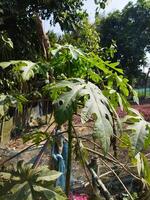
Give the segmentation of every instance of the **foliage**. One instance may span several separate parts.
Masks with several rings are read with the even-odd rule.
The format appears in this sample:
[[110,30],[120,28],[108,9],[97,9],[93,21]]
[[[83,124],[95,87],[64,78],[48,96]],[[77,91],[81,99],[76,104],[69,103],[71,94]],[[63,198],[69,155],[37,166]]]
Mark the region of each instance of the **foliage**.
[[27,99],[22,95],[7,95],[1,94],[0,97],[0,119],[6,117],[6,116],[9,117],[9,113],[8,112],[10,108],[16,108],[17,106],[18,111],[21,112],[22,112],[23,108],[23,104],[27,103]]
[[[33,61],[37,60],[39,57],[43,59],[43,54],[41,40],[44,42],[42,37],[43,31],[40,27],[42,24],[37,23],[36,19],[37,16],[44,20],[50,20],[51,25],[59,24],[62,30],[70,31],[75,29],[81,27],[82,23],[82,19],[84,19],[87,14],[83,9],[84,1],[82,0],[70,0],[72,1],[64,0],[56,2],[52,0],[45,0],[47,1],[39,0],[25,0],[21,1],[13,0],[2,0],[0,5],[1,15],[1,19],[2,23],[0,25],[0,30],[5,31],[9,38],[12,40],[14,48],[11,54],[4,55],[0,54],[0,60],[8,60],[13,59],[17,60],[22,59],[29,59]],[[101,1],[103,5],[107,1],[101,0],[99,1],[95,1],[98,7],[101,6]]]
[[87,82],[81,79],[73,79],[69,80],[63,81],[51,87],[55,94],[57,90],[59,91],[60,89],[67,88],[67,91],[58,98],[57,99],[54,103],[58,107],[56,110],[55,114],[55,118],[56,122],[60,125],[64,123],[68,120],[71,119],[73,114],[77,107],[78,102],[82,101],[83,99],[83,107],[81,111],[81,119],[83,123],[84,123],[92,119],[95,121],[94,124],[94,133],[95,138],[97,138],[101,141],[105,154],[108,150],[110,145],[110,138],[113,134],[113,111],[110,106],[111,106],[109,102],[105,96],[103,95],[101,90],[96,86],[90,82]]
[[128,79],[124,78],[122,74],[123,74],[122,69],[118,68],[119,62],[112,63],[108,61],[105,61],[94,53],[85,53],[79,50],[71,45],[58,45],[57,48],[52,51],[52,53],[54,56],[52,60],[52,64],[54,72],[53,72],[56,79],[60,79],[72,77],[80,77],[84,79],[89,80],[92,82],[97,84],[102,90],[104,95],[111,100],[111,102],[116,109],[118,105],[123,109],[123,106],[126,111],[129,104],[126,98],[130,95],[133,96],[133,100],[137,103],[139,103],[138,100],[137,94],[129,84]]
[[131,114],[126,116],[125,117],[123,121],[126,125],[126,132],[129,132],[130,142],[131,140],[132,153],[133,151],[135,155],[136,154],[144,149],[149,146],[150,142],[149,140],[150,136],[150,123],[144,120],[144,119],[140,114],[139,112],[135,110],[130,108],[130,110]]
[[54,184],[56,180],[61,174],[61,173],[54,171],[50,171],[47,166],[43,166],[36,169],[32,169],[32,165],[23,163],[23,161],[19,161],[16,167],[0,172],[0,195],[2,200],[12,199],[17,200],[21,199],[24,200],[28,199],[29,200],[36,200],[40,199],[47,200],[63,200],[67,199],[63,193],[59,188],[54,188]]
[[49,134],[44,132],[45,133],[38,131],[40,130],[35,130],[31,132],[29,132],[29,133],[24,135],[23,138],[23,142],[25,143],[29,141],[30,141],[38,146],[42,141],[48,139],[49,138]]
[[10,38],[9,38],[7,33],[5,32],[0,32],[0,49],[1,51],[0,56],[3,60],[4,59],[10,56],[13,48],[13,44]]
[[[98,56],[92,52],[93,53],[85,53],[82,51],[71,45],[65,44],[67,45],[57,45],[57,49],[52,50],[53,59],[52,60],[52,64],[54,71],[54,73],[55,77],[59,78],[61,73],[61,75],[65,75],[67,77],[77,77],[93,79],[91,80],[98,83],[101,81],[100,74],[103,79],[105,73],[105,75],[107,75],[112,73],[111,69],[112,70],[116,71],[122,74],[123,73],[121,69],[117,68],[117,67],[119,63],[118,62],[114,63],[108,62],[110,61],[105,61]],[[58,74],[60,75],[58,77],[57,73]]]
[[[4,118],[3,119],[7,120],[9,116],[15,116],[14,125],[21,127],[28,123],[32,106],[42,97],[40,90],[45,82],[47,71],[45,73],[45,67],[44,62],[42,66],[39,62],[39,65],[30,61],[24,60],[18,60],[16,61],[12,60],[14,61],[2,62],[0,64],[1,68],[0,69],[1,73],[0,74],[0,94],[1,92],[0,99],[0,105],[1,103],[0,110],[1,111],[0,116]],[[43,102],[44,100],[47,97],[43,97]]]
[[[55,73],[55,69],[58,73],[58,69],[63,70],[58,74],[65,72],[66,79],[71,76],[79,76],[85,78],[86,80],[78,79],[70,79],[62,81],[53,86],[49,87],[49,85],[45,86],[45,91],[50,91],[51,95],[56,101],[56,110],[55,114],[56,118],[56,122],[61,125],[68,120],[72,118],[72,116],[77,110],[78,102],[83,105],[83,109],[81,112],[81,117],[84,122],[88,121],[92,116],[95,121],[94,135],[98,137],[102,143],[104,152],[107,152],[110,144],[110,138],[113,134],[113,125],[114,127],[113,117],[118,118],[114,108],[117,108],[118,104],[122,109],[125,107],[127,111],[128,105],[126,98],[132,92],[136,101],[138,101],[136,93],[128,83],[128,80],[117,74],[123,71],[117,68],[118,63],[111,63],[103,60],[94,54],[86,54],[78,50],[70,45],[59,46],[51,52],[55,57],[56,62],[54,66],[54,75]],[[66,68],[68,65],[73,68],[69,70],[69,75],[66,70],[61,67],[66,63]],[[77,75],[73,69],[75,67],[79,67],[81,71],[81,74],[77,73]],[[97,84],[103,84],[103,86],[98,87],[89,81],[90,80]],[[98,68],[101,79],[95,72]],[[117,99],[113,97],[115,93]],[[70,59],[70,64],[68,59]],[[102,88],[102,91],[99,89]],[[61,62],[64,61],[64,63]],[[87,78],[88,76],[89,80]]]
[[[134,78],[139,76],[140,72],[140,66],[145,65],[146,59],[146,51],[149,51],[150,39],[149,35],[150,25],[149,27],[150,21],[150,10],[148,4],[147,6],[143,3],[147,1],[139,1],[135,4],[134,4],[130,2],[121,12],[117,11],[116,11],[112,13],[107,17],[100,20],[100,24],[98,25],[97,29],[99,32],[101,39],[101,46],[104,47],[109,47],[111,44],[113,39],[116,43],[116,45],[117,51],[113,60],[118,61],[119,59],[120,63],[120,67],[124,69],[125,73],[130,80],[130,82]],[[145,6],[142,5],[144,4]]]
[[22,61],[17,61],[1,62],[0,64],[0,68],[1,66],[3,70],[4,69],[10,66],[10,65],[14,65],[15,66],[13,70],[14,72],[19,71],[21,72],[22,79],[25,81],[29,80],[30,78],[34,77],[34,71],[32,71],[37,69],[37,65],[34,63],[30,61],[26,61],[20,60]]
[[[0,69],[1,72],[0,77],[0,90],[3,94],[4,91],[6,95],[9,94],[13,96],[16,96],[21,94],[25,96],[26,98],[30,97],[31,93],[30,91],[32,91],[32,96],[40,96],[40,92],[36,91],[40,89],[40,84],[44,84],[43,83],[45,80],[42,80],[42,78],[45,78],[46,80],[47,71],[48,69],[49,71],[49,66],[45,67],[44,62],[42,66],[40,63],[34,63],[30,61],[24,60],[13,60],[11,61],[5,62],[1,62],[0,65],[1,68]],[[38,75],[41,75],[41,83],[38,84],[37,85],[37,81]],[[40,83],[40,78],[39,81]]]
[[79,48],[85,52],[93,52],[97,54],[100,50],[100,45],[99,47],[100,40],[99,36],[96,30],[96,28],[94,24],[90,24],[90,23],[86,17],[84,20],[83,18],[82,26],[78,29],[73,30],[71,33],[66,33],[59,39],[59,43],[64,44],[71,44],[76,47]]
[[[25,94],[24,86],[33,86],[31,87],[38,90],[43,97],[48,96],[54,100],[54,113],[55,121],[59,126],[69,121],[68,133],[69,143],[72,138],[72,121],[74,114],[79,114],[83,124],[92,120],[93,130],[92,134],[94,139],[100,143],[99,148],[103,150],[104,154],[103,159],[107,158],[107,154],[111,143],[111,138],[115,136],[118,137],[123,136],[119,139],[125,143],[124,147],[128,147],[130,159],[136,165],[138,170],[141,169],[140,175],[143,181],[149,184],[149,178],[145,178],[148,173],[148,165],[145,155],[144,157],[140,156],[140,161],[136,159],[139,153],[142,155],[142,150],[150,145],[149,138],[149,123],[144,120],[139,114],[131,109],[127,99],[129,95],[134,97],[134,100],[138,103],[137,94],[129,84],[127,79],[123,77],[123,72],[118,66],[118,62],[111,63],[110,61],[105,61],[93,53],[85,53],[71,45],[57,45],[57,48],[52,50],[52,59],[51,63],[44,62],[36,64],[29,61],[13,61],[0,63],[1,69],[4,73],[9,72],[9,76],[4,76],[2,80],[3,82],[7,78],[10,83],[11,87],[7,88],[5,95],[10,95],[14,98],[15,96],[19,99],[18,94],[30,100],[30,96]],[[39,131],[25,137],[25,141],[32,140],[33,143],[40,142],[48,137],[47,133],[44,134]],[[118,107],[126,111],[128,115],[123,122],[125,125],[125,132],[122,132],[122,124],[116,112]],[[55,194],[51,190],[44,185],[38,185],[38,193],[42,197],[46,199],[48,194]],[[22,183],[18,192],[21,190],[29,190],[30,196],[37,188],[33,185],[33,190],[30,190],[28,183]],[[42,92],[40,87],[34,86],[34,80],[36,84],[38,75],[44,79],[41,87],[44,86]],[[10,76],[13,81],[15,76],[17,81],[20,83],[21,87],[15,88],[11,82]],[[51,76],[51,71],[54,79],[52,84],[47,83],[47,75]],[[144,168],[139,168],[139,162],[144,162]],[[86,148],[82,145],[81,152],[85,152]],[[77,145],[83,143],[77,140]],[[83,165],[87,158],[83,158]],[[69,152],[71,156],[72,149],[69,149]],[[27,71],[27,72],[24,77],[23,73]],[[14,91],[19,92],[14,95]],[[36,98],[42,98],[37,96]],[[31,97],[33,98],[33,93]]]

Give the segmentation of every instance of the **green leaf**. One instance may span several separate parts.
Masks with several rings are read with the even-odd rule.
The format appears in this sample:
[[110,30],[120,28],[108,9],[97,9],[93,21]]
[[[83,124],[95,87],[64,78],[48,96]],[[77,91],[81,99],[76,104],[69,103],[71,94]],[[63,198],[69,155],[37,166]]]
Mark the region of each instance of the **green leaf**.
[[137,169],[139,176],[143,177],[142,178],[142,180],[145,185],[145,183],[148,184],[150,187],[150,167],[149,162],[145,155],[141,153],[139,153],[135,156]]
[[105,96],[104,96],[99,88],[93,84],[89,82],[88,81],[87,87],[83,90],[86,90],[86,95],[89,95],[89,97],[85,103],[85,105],[81,112],[81,119],[83,123],[87,122],[92,116],[95,120],[94,133],[94,137],[98,138],[101,141],[103,149],[105,153],[108,151],[110,144],[110,139],[111,135],[113,135],[112,121],[112,117],[110,112],[108,108],[109,107],[109,103]]
[[144,154],[141,154],[141,156],[143,160],[144,166],[143,170],[144,178],[149,185],[150,187],[150,165],[148,160]]
[[112,113],[114,113],[109,103],[108,99],[104,96],[102,92],[97,86],[90,82],[85,82],[84,80],[80,79],[69,79],[67,82],[67,80],[59,82],[59,83],[54,86],[52,86],[52,90],[56,91],[63,87],[67,89],[58,99],[54,102],[56,106],[55,115],[56,123],[61,124],[65,122],[70,119],[75,111],[77,104],[79,101],[83,101],[84,106],[82,110],[81,111],[81,117],[83,124],[92,118],[94,119],[94,136],[100,140],[102,144],[103,149],[105,153],[108,151],[110,144],[110,138],[113,133],[113,126]]
[[18,65],[14,70],[18,70],[19,69],[22,73],[21,74],[24,81],[30,80],[29,79],[34,77],[34,70],[37,69],[37,65],[34,63],[30,61],[21,61],[19,68],[18,69]]
[[35,144],[39,145],[41,141],[42,142],[44,139],[45,141],[48,137],[48,134],[47,133],[39,132],[38,130],[36,131],[35,129],[35,131],[28,133],[30,134],[25,134],[23,137],[23,142],[25,143],[29,141],[30,141]]
[[47,200],[51,199],[52,200],[56,199],[56,200],[60,199],[64,200],[66,199],[62,190],[60,190],[60,189],[56,191],[54,187],[55,180],[62,174],[59,172],[49,170],[48,166],[41,166],[35,169],[32,168],[32,164],[26,164],[22,161],[19,161],[15,167],[7,169],[4,170],[8,172],[1,172],[0,175],[0,189],[3,189],[2,190],[1,194],[4,200],[10,199],[13,200],[32,200],[43,199],[43,195],[45,196],[44,200],[47,199]]
[[4,69],[12,65],[13,66],[14,66],[13,70],[16,71],[20,71],[23,79],[24,80],[26,81],[33,77],[34,77],[34,70],[37,70],[37,65],[34,63],[30,61],[22,60],[13,60],[15,61],[1,62],[0,61],[0,66]]
[[40,181],[50,181],[48,182],[56,180],[58,177],[59,179],[59,176],[63,173],[58,172],[54,170],[49,171],[51,170],[42,170],[42,174],[41,172],[40,177],[37,178],[37,182]]
[[1,179],[6,180],[10,180],[11,176],[11,174],[6,172],[0,172],[0,180],[3,180]]
[[52,50],[51,52],[53,56],[57,56],[55,55],[64,47],[58,44],[56,46],[57,48]]
[[125,134],[122,134],[120,139],[121,139],[120,147],[125,148],[131,148],[131,141],[129,135],[127,133],[123,133]]
[[0,118],[4,117],[6,114],[8,110],[10,105],[14,105],[16,102],[14,98],[15,97],[10,96],[12,95],[7,95],[1,94],[0,97]]
[[142,158],[141,157],[140,153],[137,153],[135,157],[137,164],[136,162],[137,167],[138,175],[141,176],[141,174],[144,168],[144,163]]
[[129,115],[125,117],[125,122],[128,126],[126,127],[126,131],[130,131],[130,134],[129,134],[132,146],[133,149],[135,154],[136,154],[142,150],[143,150],[144,147],[148,137],[149,137],[150,131],[150,129],[147,127],[150,127],[150,123],[144,120],[142,116],[139,113],[139,112],[134,109],[130,109],[134,115]]
[[[2,39],[6,44],[8,47],[13,48],[13,43],[11,39],[2,35]],[[0,11],[1,13],[1,8]]]
[[34,200],[32,197],[32,192],[30,187],[28,183],[29,182],[25,182],[21,184],[16,184],[11,190],[12,194],[11,199],[14,200],[21,200],[19,199],[24,200]]
[[95,83],[99,83],[101,79],[101,77],[92,70],[88,70],[88,74],[91,80],[95,82]]
[[63,94],[55,101],[54,102],[56,108],[55,113],[55,117],[56,121],[58,124],[62,124],[68,120],[71,119],[72,116],[74,111],[76,101],[79,96],[80,92],[84,87],[85,82],[82,79],[81,83],[79,80],[71,82],[67,81],[62,81],[51,88],[55,90],[60,88],[65,87],[69,88],[69,91]]
[[67,200],[67,198],[58,193],[54,191],[40,186],[36,186],[34,185],[33,187],[35,191],[40,192],[44,194],[47,200]]
[[2,67],[4,69],[10,66],[11,65],[15,65],[21,62],[22,61],[10,61],[6,62],[0,62],[0,67]]
[[117,68],[115,67],[119,65],[119,62],[111,63],[105,62],[107,66],[108,66],[114,70],[122,74],[123,74],[123,70],[119,68]]
[[139,104],[139,100],[137,91],[134,90],[131,85],[127,84],[130,90],[130,92],[133,96],[133,101],[137,103],[138,104]]

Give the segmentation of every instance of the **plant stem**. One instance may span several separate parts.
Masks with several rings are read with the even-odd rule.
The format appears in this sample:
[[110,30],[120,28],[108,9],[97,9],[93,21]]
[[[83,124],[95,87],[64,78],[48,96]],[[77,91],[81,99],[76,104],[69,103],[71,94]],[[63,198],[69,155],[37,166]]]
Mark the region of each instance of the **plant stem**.
[[92,189],[93,189],[92,183],[89,177],[88,176],[86,169],[86,164],[82,154],[82,151],[81,151],[79,138],[73,125],[72,127],[76,137],[79,150],[81,156],[81,160],[83,165],[83,167],[87,180],[89,183]]
[[73,139],[72,134],[72,120],[71,118],[68,122],[68,157],[67,166],[66,181],[66,194],[68,197],[70,190],[70,186],[71,172],[71,166],[72,152],[72,137]]

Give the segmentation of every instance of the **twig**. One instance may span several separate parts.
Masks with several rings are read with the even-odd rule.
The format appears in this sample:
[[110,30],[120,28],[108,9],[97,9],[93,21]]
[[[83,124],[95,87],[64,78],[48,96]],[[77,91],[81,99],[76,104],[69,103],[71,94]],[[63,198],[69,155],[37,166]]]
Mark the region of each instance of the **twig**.
[[150,156],[150,153],[148,153],[144,155],[147,157]]
[[[11,160],[20,155],[32,147],[36,145],[41,143],[42,142],[46,140],[45,138],[44,140],[42,140],[39,142],[33,144],[27,147],[13,156],[5,160],[1,163],[0,162],[0,166],[2,166],[7,162]],[[55,121],[53,121],[46,129],[43,133],[47,132],[47,131],[50,127]]]
[[[89,125],[74,125],[74,127],[81,127],[92,128],[93,130],[93,127]],[[91,135],[90,133],[89,135]]]
[[89,170],[89,171],[92,175],[93,179],[96,180],[96,181],[98,185],[101,189],[103,194],[106,199],[107,200],[114,200],[114,198],[113,198],[108,190],[102,181],[97,175],[94,170],[90,167],[88,163],[86,161],[86,165]]
[[[108,159],[106,160],[111,161],[117,163],[119,164],[117,165],[120,165],[124,170],[125,171],[131,175],[135,178],[139,180],[142,180],[137,176],[133,174],[133,173],[129,171],[130,170],[126,168],[118,159],[113,156],[108,152],[108,154],[111,158],[109,158],[95,151],[96,152],[92,152],[100,156],[102,157],[100,158]],[[99,144],[98,146],[98,144],[94,142],[89,140],[90,139],[86,139],[93,144],[94,144],[98,147],[101,148]],[[112,157],[114,159],[111,159]]]
[[5,160],[1,163],[0,162],[0,166],[4,165],[5,163],[13,159],[21,154],[31,148],[31,147],[36,145],[42,142],[43,141],[47,140],[45,139],[37,143],[35,143],[27,147],[13,156]]
[[105,159],[110,162],[117,163],[116,161],[106,156],[105,156],[102,154],[96,151],[86,147],[84,147],[86,150],[97,155],[102,158]]
[[136,179],[141,180],[141,179],[128,170],[119,160],[109,153],[107,154],[114,159],[115,159],[119,166],[120,165],[124,170],[125,171],[135,178]]
[[102,163],[103,162],[108,169],[109,167],[110,172],[111,170],[112,172],[116,177],[119,181],[129,196],[131,200],[134,200],[132,196],[124,184],[120,178],[116,173],[105,161],[101,159]]
[[49,143],[49,139],[47,139],[47,140],[43,146],[41,150],[37,156],[32,166],[32,168],[37,168],[39,165],[40,161],[44,154],[46,150]]
[[108,175],[112,173],[112,171],[107,171],[109,172],[104,173],[99,176],[99,178],[101,178]]
[[47,132],[50,127],[56,122],[54,120],[46,129],[43,133]]
[[92,189],[93,187],[89,177],[88,176],[86,169],[85,162],[84,161],[80,147],[79,138],[74,127],[75,126],[71,126],[73,127],[73,130],[76,136],[77,142],[79,149],[79,150],[81,157],[83,165],[83,167],[87,180],[89,183]]

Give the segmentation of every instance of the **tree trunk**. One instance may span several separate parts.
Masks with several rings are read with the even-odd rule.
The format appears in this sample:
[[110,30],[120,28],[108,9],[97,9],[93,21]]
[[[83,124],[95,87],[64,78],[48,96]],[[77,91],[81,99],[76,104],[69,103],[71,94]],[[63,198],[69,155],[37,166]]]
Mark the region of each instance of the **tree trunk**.
[[149,67],[145,80],[144,95],[144,98],[146,98],[146,92],[148,79],[150,71],[150,69]]
[[48,37],[44,32],[42,24],[42,21],[37,13],[35,15],[36,28],[37,30],[38,39],[42,49],[44,57],[47,59],[48,59],[48,50],[50,46],[49,38]]

